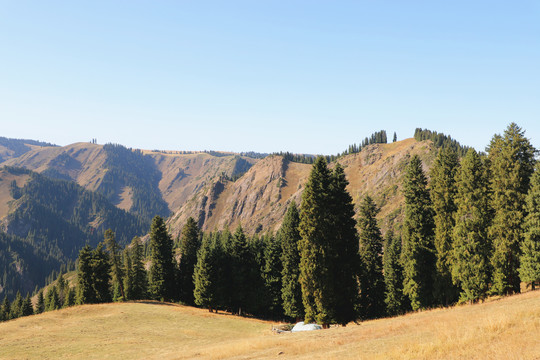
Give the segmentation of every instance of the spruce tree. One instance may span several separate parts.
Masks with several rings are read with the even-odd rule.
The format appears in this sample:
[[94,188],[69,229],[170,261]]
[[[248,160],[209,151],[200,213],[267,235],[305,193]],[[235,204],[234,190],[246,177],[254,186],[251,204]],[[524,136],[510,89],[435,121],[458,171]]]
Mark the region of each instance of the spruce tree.
[[211,235],[207,236],[204,236],[201,246],[198,252],[197,262],[194,269],[194,273],[193,277],[194,281],[194,302],[199,306],[208,308],[210,312],[217,310],[219,297],[218,275],[219,277],[218,249],[221,245],[219,239],[215,238]]
[[326,327],[332,323],[344,324],[356,318],[355,307],[358,290],[357,280],[358,248],[358,236],[356,232],[352,199],[346,190],[347,182],[342,169],[338,164],[332,174],[328,168],[324,157],[318,157],[313,166],[303,194],[299,226],[301,238],[299,248],[301,257],[300,264],[300,281],[306,322],[316,321]]
[[376,217],[379,210],[369,195],[365,197],[360,206],[358,223],[359,231],[360,281],[360,313],[363,319],[371,319],[381,317],[385,314],[385,286],[383,273],[382,254],[383,247],[382,240],[382,236],[378,226]]
[[540,281],[540,171],[537,164],[537,169],[531,179],[531,186],[526,199],[526,210],[528,214],[525,220],[524,228],[525,234],[521,247],[522,255],[521,253],[519,272],[521,281],[531,285],[533,291],[535,288],[535,282]]
[[242,315],[242,311],[250,307],[251,303],[250,300],[250,287],[253,283],[254,262],[251,255],[246,236],[241,226],[239,224],[234,233],[228,250],[228,254],[230,257],[232,267],[231,282],[230,287],[231,293],[231,304],[232,312],[237,314]]
[[92,259],[92,251],[91,246],[87,245],[80,250],[78,260],[77,287],[77,298],[76,303],[80,305],[90,303],[96,303],[96,297],[95,290],[93,286],[92,276],[92,267],[91,263]]
[[147,273],[144,267],[144,247],[139,237],[135,237],[131,243],[129,254],[131,261],[132,275],[132,279],[130,293],[130,299],[135,300],[145,299],[148,287]]
[[385,297],[386,311],[388,315],[399,315],[404,313],[407,309],[407,300],[403,293],[403,268],[401,262],[401,239],[399,236],[395,236],[393,230],[389,229],[385,236],[384,252],[383,257],[383,268],[385,287]]
[[37,302],[35,312],[37,314],[43,313],[45,310],[45,302],[44,298],[43,289],[41,289],[38,293]]
[[34,314],[34,310],[32,304],[31,299],[29,294],[28,293],[26,297],[23,301],[22,306],[22,316],[27,316],[32,315]]
[[298,248],[298,244],[300,240],[299,225],[300,219],[296,203],[292,201],[285,216],[279,232],[279,236],[281,240],[282,251],[282,255],[281,259],[283,268],[282,271],[282,295],[283,307],[285,315],[293,319],[297,320],[304,317],[304,307],[302,301],[302,290],[299,282],[300,268],[300,256]]
[[403,185],[403,191],[405,199],[405,216],[403,224],[403,238],[402,259],[404,270],[404,294],[408,296],[413,310],[421,309],[433,305],[433,286],[436,260],[433,239],[433,215],[431,207],[429,193],[427,189],[427,180],[422,168],[422,163],[419,157],[415,154],[406,169]]
[[75,298],[76,296],[74,288],[68,287],[67,291],[66,291],[64,300],[63,305],[64,308],[70,307],[74,305],[76,300]]
[[22,316],[23,299],[22,296],[19,291],[18,291],[14,300],[11,305],[11,311],[10,318],[13,319],[18,318]]
[[105,250],[103,243],[99,243],[97,247],[92,251],[92,255],[90,263],[92,271],[91,282],[94,291],[96,303],[101,303],[110,302],[112,299],[110,286],[111,274],[111,268],[109,260],[109,256]]
[[133,300],[132,294],[133,278],[134,278],[133,273],[133,269],[131,261],[130,250],[128,245],[124,250],[123,255],[123,267],[124,271],[123,284],[125,300]]
[[492,203],[494,214],[492,225],[489,232],[493,245],[493,253],[491,259],[491,264],[493,268],[493,275],[491,293],[500,295],[520,292],[519,262],[523,237],[523,224],[526,213],[524,207],[526,195],[529,189],[530,177],[534,170],[534,155],[535,149],[524,135],[524,131],[514,123],[508,126],[503,136],[494,136],[489,148],[489,157],[491,168],[491,181]]
[[124,275],[124,270],[122,267],[120,249],[116,241],[114,232],[111,228],[105,231],[104,237],[104,241],[108,251],[109,255],[109,259],[111,271],[113,294],[114,301],[122,301],[126,300],[123,281]]
[[448,305],[456,301],[459,292],[457,288],[453,285],[451,271],[452,234],[455,223],[454,220],[456,209],[455,198],[457,191],[455,180],[456,173],[459,164],[457,153],[450,149],[440,149],[431,169],[430,194],[434,212],[434,222],[435,226],[434,237],[434,242],[437,256],[436,265],[437,274],[435,284],[435,295],[437,303]]
[[264,250],[264,259],[262,271],[262,276],[267,297],[268,308],[266,312],[271,317],[275,319],[282,318],[283,310],[281,297],[282,281],[281,275],[283,266],[281,260],[281,243],[280,236],[274,236],[268,232],[263,238]]
[[180,239],[180,247],[179,279],[178,283],[180,291],[180,300],[185,303],[190,305],[194,305],[194,294],[193,296],[194,287],[193,278],[194,270],[197,260],[197,253],[199,246],[199,234],[200,232],[197,224],[193,218],[189,217],[182,231]]
[[149,274],[149,291],[152,298],[156,300],[169,301],[173,299],[175,292],[175,262],[173,258],[172,247],[172,240],[166,229],[164,220],[159,216],[155,216],[152,222],[150,234],[151,264]]
[[487,233],[490,215],[489,208],[488,183],[483,161],[475,150],[470,148],[463,160],[457,175],[457,191],[456,201],[457,211],[455,215],[455,227],[453,233],[452,266],[452,276],[454,283],[461,287],[460,301],[474,302],[485,297],[488,289],[489,279],[489,254],[490,248]]
[[57,290],[58,289],[54,286],[50,286],[46,294],[45,299],[45,311],[53,311],[59,309],[61,305],[60,302]]
[[395,131],[393,137],[393,142],[396,142],[397,140],[397,135]]
[[0,311],[1,319],[2,321],[6,321],[11,319],[11,305],[6,295],[4,298]]

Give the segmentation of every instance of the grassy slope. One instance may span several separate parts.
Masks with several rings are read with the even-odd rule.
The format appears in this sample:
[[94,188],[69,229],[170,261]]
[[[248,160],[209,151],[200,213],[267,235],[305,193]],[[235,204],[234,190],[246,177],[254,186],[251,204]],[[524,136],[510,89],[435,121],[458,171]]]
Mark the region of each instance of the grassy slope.
[[182,306],[135,303],[82,306],[20,319],[0,324],[0,359],[21,358],[36,359],[71,358],[98,359],[135,358],[139,359],[230,358],[242,359],[253,358],[276,358],[281,352],[284,358],[351,358],[384,359],[392,358],[421,359],[538,359],[540,350],[540,290],[478,305],[467,305],[454,308],[432,310],[389,319],[380,319],[346,327],[306,333],[274,335],[270,331],[270,323],[262,321],[235,317]]

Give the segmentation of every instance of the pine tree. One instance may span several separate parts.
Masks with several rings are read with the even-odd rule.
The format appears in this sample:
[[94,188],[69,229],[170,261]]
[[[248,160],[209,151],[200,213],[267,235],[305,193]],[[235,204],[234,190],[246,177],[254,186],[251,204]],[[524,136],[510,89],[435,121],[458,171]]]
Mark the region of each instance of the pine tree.
[[452,283],[451,267],[452,234],[455,223],[454,219],[456,210],[455,198],[457,191],[455,178],[459,163],[457,153],[450,149],[440,149],[431,169],[430,194],[434,212],[434,222],[435,226],[434,241],[437,256],[436,265],[435,297],[437,303],[448,305],[456,301],[459,291]]
[[198,251],[197,263],[194,269],[194,302],[199,306],[208,308],[211,313],[215,309],[217,312],[219,291],[218,282],[217,283],[219,273],[218,254],[220,243],[218,239],[214,238],[211,236],[204,236],[200,249]]
[[381,317],[385,314],[385,286],[382,268],[382,236],[378,226],[376,217],[379,211],[376,205],[370,197],[366,196],[360,205],[358,225],[359,229],[359,233],[360,277],[360,312],[363,319],[369,319]]
[[283,268],[282,271],[282,292],[283,308],[286,316],[296,320],[304,317],[304,308],[302,302],[302,290],[299,282],[300,268],[300,256],[298,248],[298,244],[300,240],[299,225],[300,219],[296,203],[292,201],[285,216],[279,232],[279,236],[281,240],[282,251],[282,255],[281,259]]
[[529,189],[530,177],[534,169],[534,154],[535,150],[528,140],[524,137],[524,133],[520,127],[513,123],[508,126],[503,136],[494,136],[489,148],[489,157],[491,168],[491,179],[492,205],[494,212],[493,222],[489,232],[493,243],[493,253],[491,259],[491,264],[493,268],[493,276],[491,292],[500,295],[520,292],[519,261],[523,236],[523,225],[525,214],[524,204],[526,195]]
[[150,234],[151,264],[149,275],[149,291],[152,298],[156,300],[168,301],[173,299],[175,292],[175,262],[173,258],[172,247],[172,240],[166,229],[164,220],[159,216],[155,216],[152,222]]
[[123,281],[124,273],[121,262],[120,249],[117,243],[115,238],[115,234],[111,228],[105,231],[104,237],[104,241],[106,246],[109,253],[109,259],[111,271],[112,282],[114,298],[114,301],[122,301],[126,300]]
[[403,189],[405,200],[405,216],[403,226],[403,238],[402,259],[404,270],[404,294],[408,295],[413,311],[433,305],[433,275],[435,271],[435,251],[433,241],[433,217],[427,185],[427,180],[422,168],[422,163],[419,157],[415,154],[407,167],[404,178]]
[[233,235],[228,251],[228,255],[230,256],[232,267],[232,272],[230,288],[231,290],[231,302],[232,312],[241,315],[243,309],[249,308],[250,302],[250,296],[249,292],[253,279],[252,272],[254,269],[254,262],[251,255],[246,236],[240,224],[238,226]]
[[391,229],[386,232],[383,259],[383,268],[385,287],[385,297],[386,311],[388,315],[399,315],[404,313],[407,309],[407,300],[403,293],[403,268],[401,264],[401,238],[394,235],[394,233]]
[[129,256],[131,260],[132,274],[132,280],[130,292],[130,299],[134,300],[138,300],[146,298],[148,286],[147,274],[143,264],[144,258],[144,247],[139,237],[135,237],[132,241],[129,253]]
[[93,251],[90,263],[92,271],[91,279],[91,283],[94,290],[95,298],[95,303],[103,303],[112,301],[110,285],[111,274],[111,268],[108,255],[104,248],[104,244],[100,243]]
[[60,272],[56,281],[57,294],[58,294],[60,304],[63,304],[67,290],[69,286],[64,277],[62,272]]
[[18,318],[22,316],[22,313],[23,299],[19,291],[18,291],[14,300],[11,305],[11,310],[10,319],[14,319]]
[[70,307],[75,305],[75,300],[76,302],[75,296],[76,298],[75,290],[72,288],[68,287],[63,304],[64,309],[65,308]]
[[78,259],[77,288],[77,299],[76,303],[80,305],[90,303],[96,303],[96,298],[95,289],[93,288],[92,279],[92,267],[91,263],[92,259],[92,251],[91,246],[87,245],[80,250]]
[[452,266],[452,277],[455,284],[459,285],[461,289],[460,300],[473,302],[485,297],[488,289],[489,279],[489,252],[490,248],[487,233],[490,215],[489,210],[488,182],[483,161],[474,149],[469,149],[463,161],[457,175],[457,186],[458,192],[456,198],[457,211],[455,215],[455,227],[453,233]]
[[535,290],[535,282],[540,281],[540,171],[537,165],[537,169],[531,179],[531,186],[526,199],[526,210],[528,214],[525,220],[525,227],[524,225],[525,235],[521,247],[522,254],[520,260],[519,272],[521,281],[531,285],[532,290]]
[[45,299],[45,311],[52,311],[56,310],[60,308],[60,301],[58,295],[57,288],[54,286],[50,286],[46,294]]
[[397,135],[395,131],[393,137],[393,142],[396,142],[397,140]]
[[283,310],[281,296],[282,283],[281,276],[283,266],[281,260],[281,241],[279,236],[273,236],[269,232],[263,237],[264,251],[264,266],[262,270],[262,276],[267,296],[268,307],[267,312],[274,319],[282,318]]
[[45,302],[44,298],[43,289],[41,289],[38,293],[37,302],[35,312],[37,314],[43,313],[45,310]]
[[318,157],[313,166],[302,197],[299,228],[301,237],[299,248],[301,256],[300,265],[300,281],[306,322],[316,321],[326,327],[331,323],[337,323],[344,324],[356,318],[355,308],[356,296],[358,292],[357,282],[358,244],[358,236],[355,229],[354,212],[352,200],[346,190],[347,181],[341,168],[338,164],[332,174],[328,168],[324,157]]
[[132,290],[134,279],[133,267],[132,266],[129,245],[124,249],[123,256],[123,266],[124,272],[123,285],[125,297],[126,300],[133,300]]
[[193,296],[194,287],[193,278],[194,270],[197,260],[197,253],[199,246],[199,229],[197,224],[193,218],[189,217],[182,231],[180,242],[179,280],[178,282],[180,290],[180,298],[182,302],[192,305],[194,304],[194,294]]
[[5,296],[0,310],[1,321],[6,321],[11,319],[11,305],[7,296]]
[[22,304],[22,316],[27,316],[32,315],[34,314],[34,310],[32,304],[31,299],[29,294],[28,293]]

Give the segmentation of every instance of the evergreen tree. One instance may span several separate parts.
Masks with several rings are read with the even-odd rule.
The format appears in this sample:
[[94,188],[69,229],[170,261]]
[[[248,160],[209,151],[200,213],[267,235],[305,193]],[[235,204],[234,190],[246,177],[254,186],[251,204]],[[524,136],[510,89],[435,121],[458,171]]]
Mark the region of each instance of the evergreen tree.
[[218,261],[218,247],[220,247],[220,243],[218,239],[211,236],[204,236],[200,249],[198,251],[197,263],[194,269],[194,302],[199,306],[208,308],[210,312],[217,310],[219,298],[218,275],[220,271]]
[[494,210],[494,215],[490,233],[493,244],[493,253],[491,259],[491,264],[493,268],[493,276],[491,292],[499,295],[520,292],[519,261],[523,236],[523,225],[525,214],[524,204],[526,195],[529,189],[530,177],[534,169],[534,154],[535,150],[528,140],[524,137],[524,133],[520,127],[513,123],[508,126],[503,136],[494,136],[489,148],[489,156],[491,168],[491,178],[492,206]]
[[75,305],[75,301],[76,301],[75,297],[76,297],[75,291],[73,288],[69,288],[68,286],[68,288],[65,294],[66,294],[64,299],[63,306],[65,308],[70,307]]
[[300,270],[300,256],[298,248],[298,244],[300,240],[299,225],[300,219],[296,203],[292,201],[285,216],[279,232],[279,236],[281,240],[282,251],[282,255],[281,259],[283,268],[282,271],[282,293],[283,307],[285,315],[293,319],[297,320],[304,317],[304,308],[302,302],[302,290],[299,282]]
[[59,309],[61,305],[60,302],[57,290],[58,289],[54,286],[50,286],[46,294],[45,299],[45,311],[53,311]]
[[386,234],[385,239],[383,262],[383,268],[385,287],[385,297],[386,311],[388,315],[399,315],[403,313],[407,310],[407,300],[403,293],[403,269],[400,258],[401,256],[401,238],[394,235],[393,231],[389,230]]
[[149,275],[149,291],[152,298],[156,300],[169,301],[173,299],[175,292],[175,262],[173,258],[172,247],[172,240],[166,229],[164,220],[159,216],[155,216],[152,222],[150,234],[151,264]]
[[92,251],[91,246],[87,245],[80,250],[78,260],[77,287],[77,299],[76,303],[79,304],[96,303],[96,296],[95,291],[92,284],[92,267],[91,263],[92,259]]
[[199,229],[197,224],[193,218],[189,217],[182,231],[180,242],[179,284],[180,292],[180,298],[184,303],[192,305],[194,304],[194,298],[193,294],[194,288],[193,278],[194,270],[197,260],[197,253],[199,246]]
[[108,255],[104,248],[104,244],[100,243],[92,253],[92,257],[90,262],[92,270],[91,281],[95,296],[95,303],[101,303],[109,302],[112,300],[110,288],[111,273],[111,268]]
[[38,293],[37,302],[35,312],[37,314],[43,313],[45,310],[45,302],[44,298],[43,289],[41,289]]
[[281,318],[283,314],[283,310],[281,296],[282,282],[281,277],[282,269],[280,236],[273,236],[269,232],[263,237],[264,251],[264,265],[262,275],[267,296],[268,307],[267,312],[273,319]]
[[7,296],[5,296],[0,310],[1,321],[6,321],[11,319],[11,305]]
[[451,267],[452,234],[455,223],[454,219],[456,210],[456,205],[454,199],[457,192],[455,178],[459,163],[457,153],[453,150],[449,148],[444,148],[439,150],[438,156],[435,160],[431,169],[430,194],[434,212],[434,222],[435,226],[434,241],[437,258],[436,263],[435,299],[437,303],[447,305],[456,301],[459,291],[452,283]]
[[134,279],[134,274],[132,265],[131,261],[130,250],[129,246],[124,249],[123,256],[123,260],[124,264],[123,265],[124,273],[123,284],[125,299],[128,300],[133,300],[132,290]]
[[393,142],[396,142],[397,140],[397,135],[395,131],[393,137]]
[[413,311],[433,305],[433,275],[435,271],[435,251],[433,241],[433,217],[427,185],[427,180],[422,168],[422,163],[419,157],[415,154],[407,167],[404,178],[403,189],[405,200],[405,216],[403,226],[403,238],[402,259],[404,270],[404,294],[408,295]]
[[58,294],[60,304],[64,304],[63,303],[65,299],[65,296],[69,287],[69,286],[64,277],[62,272],[60,272],[56,281],[57,294]]
[[31,299],[29,294],[28,293],[22,304],[22,316],[27,316],[32,315],[34,314],[34,310],[32,304]]
[[357,283],[358,243],[358,236],[355,229],[354,212],[352,200],[346,190],[347,181],[341,168],[338,164],[332,174],[328,168],[324,157],[319,157],[314,163],[302,197],[299,228],[301,237],[299,248],[301,256],[300,267],[300,279],[306,322],[318,321],[326,327],[331,323],[345,324],[356,317],[355,306],[358,290]]
[[18,318],[22,316],[23,299],[19,291],[18,291],[16,295],[15,299],[11,305],[11,311],[10,318],[13,319]]
[[537,165],[537,169],[531,179],[531,186],[526,199],[526,210],[528,214],[525,220],[525,236],[521,246],[522,253],[520,261],[520,265],[519,272],[521,281],[531,285],[533,291],[535,288],[535,282],[540,281],[540,171]]
[[252,273],[254,269],[254,262],[251,255],[246,236],[240,224],[233,234],[228,251],[232,267],[232,273],[230,287],[231,293],[231,304],[232,312],[237,314],[242,315],[242,309],[246,310],[250,305],[250,294],[249,292],[253,279]]
[[382,236],[378,226],[376,217],[379,210],[371,198],[372,197],[366,196],[360,205],[358,225],[359,225],[359,233],[360,277],[360,312],[363,319],[369,319],[381,317],[385,314],[385,286],[382,268]]
[[487,233],[490,215],[489,210],[488,181],[482,160],[475,150],[471,148],[463,160],[457,175],[457,186],[458,192],[456,198],[457,211],[455,215],[455,222],[453,247],[452,276],[454,283],[462,288],[460,300],[473,302],[485,297],[488,289],[489,279],[489,254],[490,248]]
[[131,260],[132,274],[132,279],[130,295],[130,299],[134,300],[138,300],[146,298],[148,283],[146,271],[144,267],[144,247],[139,237],[135,237],[132,241],[129,256]]
[[120,248],[117,243],[115,237],[115,233],[111,228],[105,231],[104,237],[104,241],[106,246],[109,253],[109,259],[111,271],[112,282],[114,298],[115,301],[122,301],[126,299],[124,289],[123,279],[124,275],[124,270],[121,263]]

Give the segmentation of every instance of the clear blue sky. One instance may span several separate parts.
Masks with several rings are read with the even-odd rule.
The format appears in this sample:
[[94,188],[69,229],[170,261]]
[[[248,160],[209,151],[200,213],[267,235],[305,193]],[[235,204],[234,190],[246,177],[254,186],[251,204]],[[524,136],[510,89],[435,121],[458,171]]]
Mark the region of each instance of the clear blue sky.
[[310,153],[335,153],[383,128],[400,139],[411,137],[418,126],[448,133],[462,143],[483,150],[494,133],[501,133],[512,120],[522,126],[535,146],[540,147],[540,1],[319,1],[315,0],[187,1],[52,1],[0,0],[0,136],[45,140],[63,145],[97,138],[99,143],[114,142],[131,147],[153,149],[257,151],[261,152],[288,151]]

